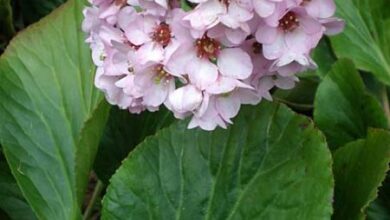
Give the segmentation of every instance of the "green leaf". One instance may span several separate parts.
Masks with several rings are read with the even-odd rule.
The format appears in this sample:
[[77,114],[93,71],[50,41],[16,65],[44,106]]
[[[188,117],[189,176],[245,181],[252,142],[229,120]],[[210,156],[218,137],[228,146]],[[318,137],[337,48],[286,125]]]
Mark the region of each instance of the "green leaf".
[[171,124],[174,120],[173,116],[165,108],[153,113],[145,112],[139,115],[130,113],[127,111],[119,109],[115,107],[111,111],[110,115],[102,140],[99,147],[95,162],[94,169],[100,180],[107,184],[110,178],[121,164],[122,160],[126,158],[130,151],[134,149],[136,145],[142,142],[147,136],[155,134],[158,130]]
[[314,119],[317,125],[326,135],[329,146],[334,149],[349,142],[366,136],[368,127],[383,128],[387,128],[387,120],[379,102],[366,91],[362,80],[351,61],[345,60],[339,60],[333,67],[330,73],[322,81],[317,91],[315,102]]
[[332,211],[331,203],[333,183],[331,169],[331,157],[324,138],[308,118],[298,115],[282,105],[264,102],[260,106],[243,108],[235,123],[226,130],[221,129],[211,132],[186,129],[187,122],[180,122],[160,131],[155,137],[148,138],[133,151],[114,175],[103,202],[103,219],[111,220],[116,219],[211,219],[215,220],[220,219],[329,219]]
[[382,200],[376,199],[378,200],[373,201],[367,209],[367,220],[386,220],[390,219],[390,209],[388,205],[385,204],[384,205]]
[[94,70],[90,57],[90,51],[84,41],[84,34],[80,31],[83,4],[75,0],[68,3],[50,15],[17,36],[0,59],[0,139],[5,155],[13,173],[23,193],[39,219],[46,219],[71,220],[81,218],[80,209],[85,183],[88,179],[88,169],[91,165],[96,152],[96,147],[103,129],[108,110],[104,103],[103,96],[93,87]]
[[[7,215],[10,219],[19,220],[32,220],[36,219],[34,214],[30,207],[25,200],[14,178],[13,177],[5,160],[0,151],[0,207]],[[3,219],[1,215],[0,214],[0,219]]]
[[0,0],[0,42],[7,39],[11,38],[14,35],[15,31],[13,25],[12,10],[10,2],[10,0]]
[[370,220],[386,220],[390,219],[390,173],[388,173],[386,179],[383,183],[379,190],[379,194],[377,199],[371,203],[369,207],[367,209],[367,219]]
[[336,0],[338,11],[338,16],[342,17],[346,22],[346,30],[341,34],[332,38],[332,44],[336,55],[340,58],[349,58],[354,61],[358,68],[375,74],[380,80],[390,86],[390,30],[390,22],[386,21],[390,16],[388,8],[389,4],[388,0]]
[[48,14],[62,4],[66,2],[66,0],[19,0],[19,2],[23,16],[23,18],[26,24],[31,24],[37,21]]
[[390,132],[377,129],[373,129],[368,132],[368,137],[364,140],[359,140],[348,144],[334,152],[334,156],[335,192],[335,208],[334,219],[338,219],[342,220],[349,219],[365,219],[364,211],[368,207],[369,203],[375,199],[377,195],[379,186],[384,179],[389,168],[390,156]]
[[93,167],[95,158],[97,154],[100,140],[103,134],[105,125],[109,114],[110,106],[103,100],[96,109],[92,116],[84,124],[82,130],[80,133],[79,140],[77,144],[78,148],[76,150],[76,182],[78,199],[80,205],[83,201],[83,198],[88,182],[87,180]]
[[318,75],[322,78],[330,71],[332,66],[336,61],[336,59],[331,48],[330,43],[328,38],[323,38],[319,44],[314,50],[312,56],[314,60],[317,64],[318,65],[318,69],[316,71]]
[[314,97],[319,84],[318,80],[310,78],[302,78],[293,89],[289,90],[277,90],[273,95],[274,99],[283,103],[287,105],[295,110],[303,112],[310,112],[314,107]]

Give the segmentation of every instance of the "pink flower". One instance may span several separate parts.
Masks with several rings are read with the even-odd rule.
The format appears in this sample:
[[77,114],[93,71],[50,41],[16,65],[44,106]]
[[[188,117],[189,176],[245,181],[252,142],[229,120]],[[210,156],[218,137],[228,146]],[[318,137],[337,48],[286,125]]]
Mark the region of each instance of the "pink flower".
[[179,0],[88,0],[93,5],[84,10],[85,19],[81,27],[87,34],[86,42],[90,44],[93,61],[97,68],[95,79],[95,87],[103,91],[109,103],[137,114],[145,110],[156,111],[164,104],[178,119],[191,118],[188,128],[200,127],[205,130],[213,130],[219,127],[225,128],[231,123],[243,104],[256,105],[264,99],[272,101],[271,89],[292,89],[298,80],[296,73],[317,66],[309,55],[324,34],[336,34],[344,28],[344,21],[334,17],[335,7],[334,0],[188,0],[193,8],[186,12],[181,9]]
[[227,124],[231,124],[233,123],[231,119],[235,117],[238,113],[242,104],[252,104],[256,102],[256,98],[250,91],[252,90],[240,88],[226,94],[208,96],[206,93],[204,100],[199,109],[194,115],[189,123],[188,128],[192,128],[199,127],[205,130],[213,130],[217,127],[227,128]]
[[182,39],[183,41],[182,46],[171,56],[169,61],[166,66],[169,72],[177,76],[188,77],[189,82],[193,84],[201,90],[214,94],[220,94],[229,92],[238,87],[245,87],[245,85],[240,81],[249,77],[253,69],[253,65],[248,54],[239,48],[222,48],[222,46],[217,39],[209,38],[207,34],[197,40],[188,35],[189,39]]
[[[119,25],[122,29],[129,43],[137,47],[138,61],[142,64],[146,64],[149,62],[155,62],[159,63],[170,56],[166,55],[172,53],[178,46],[174,37],[174,35],[168,21],[164,21],[160,18],[155,16],[138,13],[131,7],[125,7],[120,14]],[[121,16],[124,14],[128,16]]]
[[194,3],[199,3],[197,7],[187,15],[184,19],[190,21],[191,25],[194,29],[201,30],[208,29],[220,23],[221,23],[230,28],[234,29],[241,28],[248,29],[246,22],[250,20],[253,16],[252,7],[250,0],[232,0],[228,1],[212,0],[204,1],[206,0],[188,0]]
[[158,65],[153,65],[145,68],[141,70],[135,72],[135,76],[134,80],[136,85],[139,89],[143,100],[142,104],[148,107],[152,107],[157,108],[166,101],[168,97],[175,89],[175,80],[173,76],[168,73],[165,69],[163,65],[157,64]]
[[168,0],[128,0],[128,4],[132,6],[137,6],[143,9],[147,15],[148,14],[159,16],[163,16],[165,15],[167,10],[169,7]]
[[343,20],[336,18],[333,17],[336,11],[336,6],[333,0],[303,0],[302,4],[303,6],[306,10],[309,15],[313,17],[318,19],[323,25],[326,29],[325,34],[330,35],[334,35],[340,33],[344,28],[345,24]]
[[189,113],[195,112],[201,105],[204,97],[203,96],[203,92],[193,85],[189,84],[188,84],[184,86],[180,88],[179,88],[170,94],[168,101],[166,104],[167,107],[173,111],[174,111],[175,115],[180,118]]
[[301,0],[252,0],[253,7],[256,12],[263,20],[266,24],[274,27],[278,26],[278,22],[286,11],[291,8],[299,6],[299,4],[303,1]]
[[272,27],[264,23],[261,23],[256,33],[256,38],[258,42],[264,44],[262,45],[264,57],[270,60],[276,60],[276,66],[279,67],[287,65],[293,62],[296,62],[304,66],[308,66],[311,64],[311,60],[309,56],[310,51],[316,46],[324,33],[324,29],[321,23],[312,17],[309,16],[304,9],[300,7],[296,7],[285,13],[279,21],[279,25],[276,27]]
[[335,4],[333,0],[302,0],[302,4],[303,6],[306,10],[309,15],[316,18],[327,18],[331,17],[335,14],[336,10],[336,8]]

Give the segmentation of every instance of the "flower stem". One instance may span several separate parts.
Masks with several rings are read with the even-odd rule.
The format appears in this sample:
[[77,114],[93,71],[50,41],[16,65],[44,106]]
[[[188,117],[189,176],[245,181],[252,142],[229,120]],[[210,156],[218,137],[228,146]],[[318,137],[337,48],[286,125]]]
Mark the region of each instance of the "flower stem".
[[88,220],[90,216],[91,215],[95,204],[98,198],[104,187],[104,184],[99,180],[95,188],[90,201],[89,202],[87,207],[85,211],[83,216],[83,220]]

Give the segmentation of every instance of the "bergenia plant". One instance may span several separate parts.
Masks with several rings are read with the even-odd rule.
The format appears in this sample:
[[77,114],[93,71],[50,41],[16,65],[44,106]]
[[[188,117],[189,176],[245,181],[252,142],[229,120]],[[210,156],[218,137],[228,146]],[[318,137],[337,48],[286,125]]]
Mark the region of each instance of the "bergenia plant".
[[390,25],[389,0],[0,0],[0,220],[293,220],[390,220],[390,98]]

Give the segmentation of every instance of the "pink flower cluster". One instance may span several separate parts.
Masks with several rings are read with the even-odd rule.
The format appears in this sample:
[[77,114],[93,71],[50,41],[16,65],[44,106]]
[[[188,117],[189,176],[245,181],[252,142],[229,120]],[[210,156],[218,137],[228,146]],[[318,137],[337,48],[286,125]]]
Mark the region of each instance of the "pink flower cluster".
[[192,117],[188,128],[200,127],[205,130],[212,130],[219,126],[225,128],[238,113],[242,104],[258,104],[263,98],[271,100],[270,90],[275,87],[286,89],[293,88],[297,80],[296,74],[308,68],[315,68],[316,65],[310,57],[310,53],[317,45],[324,34],[336,34],[343,29],[344,24],[340,19],[334,18],[335,5],[332,0],[184,0],[89,0],[92,6],[85,9],[84,14],[83,30],[88,34],[87,41],[91,46],[93,61],[97,67],[95,86],[104,92],[109,103],[116,105],[133,113],[139,113],[145,110],[156,111],[163,104],[179,119]]

